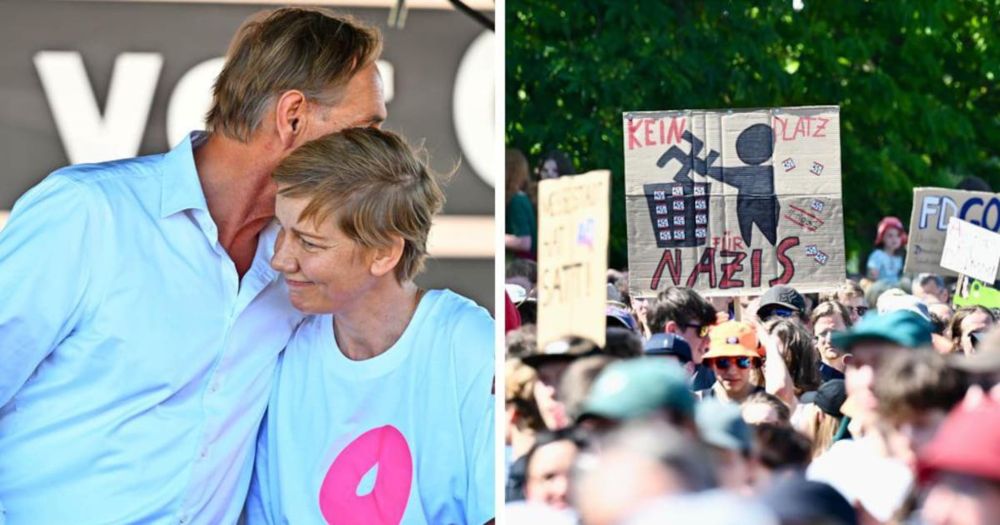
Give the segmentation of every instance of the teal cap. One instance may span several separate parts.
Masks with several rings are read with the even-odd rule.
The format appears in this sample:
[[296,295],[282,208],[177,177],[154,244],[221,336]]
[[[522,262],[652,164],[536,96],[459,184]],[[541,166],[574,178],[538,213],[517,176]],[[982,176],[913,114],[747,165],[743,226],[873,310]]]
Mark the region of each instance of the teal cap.
[[916,313],[908,310],[899,310],[888,313],[882,314],[871,312],[865,315],[856,325],[846,332],[832,334],[831,342],[835,347],[848,350],[862,340],[880,340],[894,343],[907,348],[917,348],[931,345],[932,326],[929,322]]
[[661,409],[669,409],[688,416],[693,416],[695,399],[688,385],[688,379],[682,367],[673,361],[663,359],[642,357],[619,361],[608,365],[598,376],[583,405],[580,418],[595,416],[619,420],[632,419],[642,417]]
[[695,420],[700,436],[705,443],[724,449],[741,451],[745,452],[750,450],[753,439],[750,428],[742,418],[740,406],[734,403],[725,403],[715,399],[706,399],[699,403],[696,411]]

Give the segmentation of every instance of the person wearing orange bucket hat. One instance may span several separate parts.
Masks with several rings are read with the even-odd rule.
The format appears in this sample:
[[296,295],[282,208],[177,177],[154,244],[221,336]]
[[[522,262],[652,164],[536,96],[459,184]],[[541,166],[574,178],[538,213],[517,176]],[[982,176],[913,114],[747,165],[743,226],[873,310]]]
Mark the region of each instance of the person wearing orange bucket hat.
[[899,280],[903,265],[902,251],[907,241],[906,231],[901,221],[896,217],[889,216],[883,218],[878,225],[875,243],[875,249],[868,258],[867,263],[868,276],[874,281],[885,281],[891,284],[896,284]]
[[735,321],[727,321],[717,325],[709,331],[709,350],[704,356],[704,362],[714,371],[717,381],[712,387],[695,392],[701,399],[714,398],[724,401],[740,403],[753,393],[765,390],[751,382],[751,371],[762,366],[763,360],[756,332],[752,326],[746,323]]

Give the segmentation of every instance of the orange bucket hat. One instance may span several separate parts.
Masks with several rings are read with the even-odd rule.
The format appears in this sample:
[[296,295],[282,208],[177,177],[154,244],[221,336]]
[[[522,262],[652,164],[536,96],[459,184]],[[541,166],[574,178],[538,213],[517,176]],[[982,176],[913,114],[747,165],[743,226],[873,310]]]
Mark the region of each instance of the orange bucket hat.
[[758,350],[759,344],[755,329],[747,323],[735,321],[727,321],[714,326],[709,332],[709,350],[702,358],[709,359],[717,357],[762,357]]

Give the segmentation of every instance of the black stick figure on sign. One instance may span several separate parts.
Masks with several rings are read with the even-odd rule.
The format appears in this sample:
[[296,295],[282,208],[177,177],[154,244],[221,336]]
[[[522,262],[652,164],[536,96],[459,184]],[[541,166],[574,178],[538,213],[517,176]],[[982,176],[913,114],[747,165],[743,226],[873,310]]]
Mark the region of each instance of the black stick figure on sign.
[[705,144],[688,130],[683,133],[682,138],[691,144],[690,153],[686,153],[677,146],[672,146],[657,160],[657,166],[662,168],[671,160],[678,160],[682,165],[672,180],[685,186],[685,193],[694,183],[690,176],[692,169],[699,175],[710,177],[737,189],[737,207],[738,223],[742,239],[747,246],[751,245],[752,225],[756,224],[768,241],[775,246],[780,205],[774,191],[774,176],[773,165],[762,165],[773,156],[773,128],[765,124],[754,124],[743,130],[736,139],[736,153],[745,166],[730,167],[713,165],[721,154],[711,149],[704,160],[698,157]]

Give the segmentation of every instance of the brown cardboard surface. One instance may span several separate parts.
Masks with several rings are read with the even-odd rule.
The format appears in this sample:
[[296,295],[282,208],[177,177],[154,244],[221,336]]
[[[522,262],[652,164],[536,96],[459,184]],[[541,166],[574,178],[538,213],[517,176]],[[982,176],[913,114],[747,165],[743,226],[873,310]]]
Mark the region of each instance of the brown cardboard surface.
[[573,335],[589,338],[602,347],[605,342],[607,287],[607,252],[608,240],[610,171],[604,170],[541,181],[538,186],[539,197],[538,284],[537,340],[540,347],[563,336]]
[[928,187],[914,188],[913,206],[909,226],[906,261],[904,271],[911,273],[927,272],[945,276],[955,276],[956,273],[941,266],[941,260],[947,234],[949,221],[952,216],[996,232],[1000,227],[1000,194]]
[[789,284],[804,293],[834,289],[845,279],[839,126],[839,107],[833,106],[745,110],[632,112],[623,114],[626,200],[628,222],[630,286],[633,296],[652,296],[670,286],[689,286],[706,296],[759,294],[775,284]]

